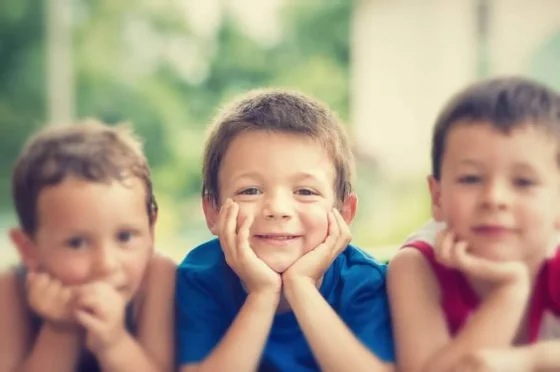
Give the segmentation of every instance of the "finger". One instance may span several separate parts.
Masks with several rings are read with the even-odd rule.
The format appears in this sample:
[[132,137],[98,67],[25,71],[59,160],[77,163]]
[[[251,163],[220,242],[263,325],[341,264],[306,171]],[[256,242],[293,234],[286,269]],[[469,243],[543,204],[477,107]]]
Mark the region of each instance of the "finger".
[[342,241],[342,245],[344,248],[350,243],[351,239],[351,233],[350,229],[348,225],[340,213],[337,209],[333,209],[333,216],[337,224],[337,227],[339,231],[339,236]]
[[87,293],[82,293],[76,297],[75,302],[76,307],[89,313],[99,318],[105,319],[107,311],[106,312],[106,307],[109,302],[113,302],[108,298],[104,298],[96,293],[94,292],[89,292]]
[[238,252],[245,255],[253,251],[252,250],[249,244],[250,231],[250,227],[252,226],[254,219],[253,215],[248,215],[245,219],[239,229],[237,236],[237,241],[236,248]]
[[224,230],[223,232],[225,241],[227,248],[231,253],[235,255],[237,254],[236,239],[237,218],[239,211],[239,206],[235,203],[230,201],[227,212],[225,217],[224,226]]
[[439,260],[444,264],[448,266],[452,266],[451,255],[451,251],[453,248],[455,241],[455,234],[451,231],[445,230],[440,238],[439,244],[436,244],[436,253]]
[[48,279],[48,281],[40,293],[40,295],[50,299],[59,300],[59,295],[60,297],[62,290],[63,292],[63,286],[58,280],[54,279]]
[[31,274],[27,276],[26,281],[26,285],[29,292],[44,291],[44,290],[47,286],[49,282],[49,278],[47,274],[33,272]]
[[100,333],[103,331],[105,324],[104,322],[94,315],[83,309],[77,309],[74,314],[77,322],[89,331],[95,333]]
[[467,243],[464,241],[460,241],[453,244],[453,248],[449,252],[449,256],[450,262],[454,263],[454,266],[460,269],[467,270],[473,263],[473,256],[467,252]]
[[328,228],[327,235],[322,243],[315,247],[314,251],[323,251],[328,252],[334,249],[338,240],[340,235],[338,225],[332,211],[327,214]]
[[219,236],[223,235],[223,231],[225,224],[226,217],[228,209],[230,203],[230,199],[227,199],[221,206],[219,210],[217,225],[218,235]]

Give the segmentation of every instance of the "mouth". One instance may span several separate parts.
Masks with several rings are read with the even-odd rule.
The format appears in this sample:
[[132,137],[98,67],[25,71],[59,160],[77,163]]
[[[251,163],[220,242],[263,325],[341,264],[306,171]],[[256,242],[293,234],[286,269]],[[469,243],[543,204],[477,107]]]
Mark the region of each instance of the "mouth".
[[260,234],[252,236],[258,241],[264,242],[269,244],[282,245],[290,243],[302,237],[301,235],[279,234]]
[[472,229],[475,233],[483,235],[496,236],[507,234],[513,232],[514,229],[512,228],[501,225],[478,225],[480,226],[476,226]]

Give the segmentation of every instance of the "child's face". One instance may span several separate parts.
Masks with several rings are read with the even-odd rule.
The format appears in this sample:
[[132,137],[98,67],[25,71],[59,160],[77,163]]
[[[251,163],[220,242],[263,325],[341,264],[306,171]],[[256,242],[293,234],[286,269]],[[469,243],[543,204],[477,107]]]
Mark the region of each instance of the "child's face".
[[21,252],[28,267],[45,271],[65,284],[71,286],[84,284],[96,281],[104,281],[112,285],[127,299],[131,298],[139,287],[153,250],[153,231],[146,212],[145,186],[138,178],[127,179],[124,184],[117,181],[109,183],[90,182],[70,177],[59,184],[42,190],[39,196],[37,208],[38,228],[33,239],[29,239],[29,246],[27,252]]
[[227,198],[231,198],[240,205],[238,227],[249,214],[255,217],[250,232],[250,244],[257,256],[276,272],[282,273],[296,260],[323,242],[327,235],[328,227],[327,213],[332,209],[335,202],[334,180],[335,176],[334,167],[330,157],[315,140],[301,135],[264,132],[260,131],[241,134],[232,141],[223,160],[219,173],[220,195],[222,204]]
[[434,218],[448,222],[448,226],[462,239],[467,241],[473,253],[493,260],[539,260],[546,254],[555,236],[559,210],[560,174],[556,160],[558,148],[555,138],[539,128],[529,125],[513,129],[509,135],[500,132],[485,122],[466,125],[458,125],[451,129],[447,137],[445,152],[442,163],[440,182],[430,179],[433,202]]

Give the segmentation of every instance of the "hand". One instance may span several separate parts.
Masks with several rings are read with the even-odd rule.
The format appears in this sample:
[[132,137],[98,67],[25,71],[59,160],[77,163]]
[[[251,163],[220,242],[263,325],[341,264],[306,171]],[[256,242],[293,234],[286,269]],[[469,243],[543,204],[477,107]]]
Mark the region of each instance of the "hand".
[[311,281],[314,285],[318,285],[319,281],[336,258],[348,245],[351,240],[351,234],[348,226],[338,211],[334,208],[328,215],[328,233],[325,241],[301,257],[296,261],[283,273],[282,278],[284,282],[293,280],[299,278],[304,278]]
[[75,316],[79,324],[85,328],[86,332],[86,345],[94,354],[98,355],[116,345],[124,338],[128,335],[125,326],[125,301],[121,295],[109,284],[102,282],[94,282],[83,286],[77,289],[75,303],[76,305]]
[[42,318],[57,328],[66,328],[76,326],[73,311],[73,288],[65,286],[59,281],[46,273],[38,273],[29,271],[27,275],[26,283],[27,289],[27,298],[30,308]]
[[239,205],[231,200],[228,199],[221,208],[218,219],[218,235],[223,252],[227,263],[240,278],[249,294],[262,293],[273,293],[279,297],[282,283],[280,275],[274,271],[260,259],[258,258],[249,244],[249,231],[253,221],[253,216],[246,217],[236,234],[237,219],[239,212]]
[[468,244],[464,241],[457,240],[456,235],[448,229],[444,229],[437,234],[435,248],[436,258],[441,264],[461,271],[471,277],[485,281],[493,285],[500,286],[507,284],[515,284],[524,283],[529,285],[529,274],[528,269],[524,263],[520,261],[516,261],[498,262],[474,256],[468,250]]
[[480,350],[469,354],[460,360],[458,364],[451,370],[454,372],[526,372],[532,370],[529,354],[522,348],[517,349],[512,348],[500,350]]

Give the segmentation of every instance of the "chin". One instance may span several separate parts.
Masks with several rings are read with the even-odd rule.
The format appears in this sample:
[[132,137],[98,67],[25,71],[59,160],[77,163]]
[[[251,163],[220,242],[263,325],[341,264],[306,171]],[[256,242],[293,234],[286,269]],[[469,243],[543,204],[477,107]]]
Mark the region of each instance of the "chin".
[[287,270],[299,257],[295,257],[297,258],[288,259],[284,258],[285,259],[273,259],[269,260],[263,259],[264,262],[274,271],[280,274],[281,274]]

